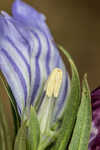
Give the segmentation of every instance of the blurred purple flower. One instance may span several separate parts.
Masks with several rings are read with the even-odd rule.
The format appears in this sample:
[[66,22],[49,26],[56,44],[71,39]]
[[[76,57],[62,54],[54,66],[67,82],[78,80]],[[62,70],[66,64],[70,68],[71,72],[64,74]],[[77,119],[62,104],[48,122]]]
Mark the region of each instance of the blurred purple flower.
[[13,4],[12,11],[12,16],[10,16],[5,12],[2,11],[0,17],[0,69],[3,73],[11,89],[16,100],[17,106],[20,113],[21,114],[25,106],[29,106],[32,104],[33,106],[36,98],[37,98],[44,83],[47,79],[50,72],[56,67],[60,67],[63,71],[63,76],[62,89],[58,99],[56,103],[55,114],[58,116],[63,108],[67,93],[68,85],[68,75],[66,71],[65,67],[57,49],[53,41],[53,39],[49,30],[45,22],[45,18],[44,15],[38,12],[33,8],[20,0],[16,0]]
[[96,89],[91,93],[92,103],[92,126],[90,139],[89,143],[89,147],[88,150],[100,150],[100,87]]

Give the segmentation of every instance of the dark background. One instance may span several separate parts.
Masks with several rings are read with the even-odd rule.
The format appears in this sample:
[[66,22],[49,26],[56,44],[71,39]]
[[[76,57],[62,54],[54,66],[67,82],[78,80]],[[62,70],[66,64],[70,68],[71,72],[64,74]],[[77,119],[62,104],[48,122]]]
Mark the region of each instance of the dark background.
[[[88,75],[88,79],[91,89],[91,90],[96,87],[100,85],[100,58],[99,60],[100,54],[100,2],[95,0],[96,1],[92,0],[90,2],[87,0],[26,0],[26,3],[27,2],[37,9],[45,14],[47,18],[47,22],[56,41],[57,42],[63,45],[70,53],[74,59],[75,62],[78,68],[80,75],[81,80],[83,75],[86,72]],[[4,10],[10,13],[11,13],[11,5],[13,1],[11,0],[0,0],[0,10]]]

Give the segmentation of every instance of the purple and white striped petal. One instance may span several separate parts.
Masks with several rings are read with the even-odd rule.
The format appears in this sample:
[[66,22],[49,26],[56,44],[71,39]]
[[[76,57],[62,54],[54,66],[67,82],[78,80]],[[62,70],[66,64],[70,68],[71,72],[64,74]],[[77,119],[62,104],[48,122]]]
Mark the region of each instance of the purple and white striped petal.
[[34,8],[32,8],[32,7],[28,5],[24,2],[21,0],[15,0],[15,2],[13,4],[12,9],[12,13],[13,17],[17,20],[19,20],[19,22],[23,22],[23,24],[28,26],[29,28],[33,28],[33,26],[34,26],[38,27],[37,26],[44,30],[51,39],[52,37],[48,27],[45,22],[46,18],[44,15],[45,14],[40,13]]
[[96,89],[92,92],[91,96],[92,100],[92,126],[90,139],[89,144],[88,150],[100,150],[100,87]]
[[[58,67],[62,69],[64,74],[62,88],[59,98],[56,104],[55,112],[55,116],[58,117],[60,114],[64,105],[65,99],[67,94],[68,84],[68,75],[66,71],[63,63],[58,51],[53,42],[52,39],[51,35],[45,22],[42,16],[36,10],[19,0],[16,0],[13,5],[13,17],[10,16],[6,13],[4,11],[0,17],[0,68],[1,70],[4,74],[10,86],[17,103],[20,112],[22,112],[24,107],[28,104],[30,105],[34,105],[34,102],[36,98],[39,94],[40,90],[42,87],[43,83],[47,80],[48,76],[52,70],[56,67]],[[22,10],[24,11],[20,11],[20,9]],[[31,16],[30,18],[28,17]]]
[[24,40],[19,34],[14,26],[9,20],[10,19],[5,18],[4,16],[0,16],[0,29],[1,27],[2,31],[0,31],[0,68],[4,74],[12,90],[16,100],[19,108],[21,109],[19,110],[23,110],[24,107],[28,98],[29,93],[30,89],[30,79],[31,75],[30,68],[30,62],[29,53],[27,47],[25,46],[25,42]]

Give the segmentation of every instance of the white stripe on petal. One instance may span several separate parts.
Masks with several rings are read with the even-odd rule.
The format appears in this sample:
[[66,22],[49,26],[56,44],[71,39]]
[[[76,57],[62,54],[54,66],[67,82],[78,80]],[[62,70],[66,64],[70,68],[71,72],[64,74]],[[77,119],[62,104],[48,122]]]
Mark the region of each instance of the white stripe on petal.
[[17,102],[17,104],[21,111],[22,110],[23,110],[25,104],[24,101],[25,103],[24,98],[24,93],[23,88],[20,81],[19,77],[15,71],[14,70],[12,66],[9,61],[8,61],[6,56],[0,51],[0,68],[4,74],[6,78],[9,85],[10,85],[11,89],[12,90],[14,95]]
[[29,76],[27,67],[24,61],[20,56],[16,50],[10,43],[11,42],[9,42],[5,40],[6,41],[2,41],[2,45],[4,49],[8,52],[9,55],[16,64],[19,69],[21,72],[26,82],[27,88],[28,93],[29,93],[29,89],[30,85]]
[[8,37],[10,37],[10,39],[14,42],[15,46],[19,49],[24,56],[28,62],[29,64],[29,53],[28,46],[24,39],[23,38],[22,36],[21,38],[21,33],[18,32],[18,28],[15,28],[14,24],[11,23],[10,20],[6,20],[8,25],[8,29],[7,27],[8,31],[4,34],[7,34]]

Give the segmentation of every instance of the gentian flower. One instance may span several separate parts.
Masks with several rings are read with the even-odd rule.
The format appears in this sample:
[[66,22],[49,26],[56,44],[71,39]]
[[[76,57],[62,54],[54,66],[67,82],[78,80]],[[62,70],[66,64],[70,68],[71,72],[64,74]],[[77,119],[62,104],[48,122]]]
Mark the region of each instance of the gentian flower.
[[59,97],[56,102],[55,112],[54,114],[55,118],[59,117],[61,114],[64,108],[65,100],[68,93],[69,80],[68,79],[68,73],[67,73],[63,62],[60,56],[47,25],[46,24],[44,15],[38,12],[33,8],[20,0],[15,0],[12,7],[12,16],[9,16],[6,12],[2,11],[0,17],[0,69],[4,75],[10,87],[15,98],[18,110],[20,115],[23,113],[25,106],[29,110],[31,105],[34,105],[44,84],[48,77],[48,76],[53,69],[57,67],[61,69],[63,72],[63,78],[61,91],[59,95]]
[[91,96],[92,102],[92,126],[90,139],[89,144],[89,148],[87,149],[92,150],[100,150],[100,87],[96,89],[92,92]]

